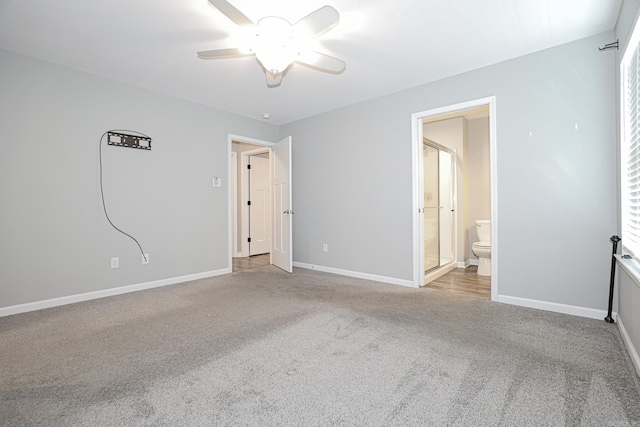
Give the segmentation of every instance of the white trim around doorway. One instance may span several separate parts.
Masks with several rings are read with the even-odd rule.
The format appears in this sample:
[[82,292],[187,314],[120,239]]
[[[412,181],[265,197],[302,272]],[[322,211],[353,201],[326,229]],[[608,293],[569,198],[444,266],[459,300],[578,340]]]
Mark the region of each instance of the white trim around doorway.
[[227,185],[228,225],[228,268],[230,273],[232,271],[234,251],[233,238],[234,224],[233,211],[233,207],[232,203],[234,202],[233,191],[232,168],[232,145],[234,141],[237,142],[246,143],[271,148],[275,143],[267,141],[233,134],[228,134],[228,152],[227,157],[228,161],[227,168]]
[[499,293],[498,266],[498,246],[497,231],[498,227],[497,160],[496,109],[496,96],[489,97],[437,108],[411,114],[412,132],[412,183],[413,187],[412,196],[413,224],[413,253],[414,261],[413,286],[418,287],[423,285],[425,280],[423,252],[424,232],[421,213],[424,207],[422,194],[423,190],[422,159],[423,126],[423,119],[473,108],[485,106],[489,106],[490,160],[491,195],[492,246],[491,251],[492,265],[491,288],[491,301],[497,301]]
[[231,189],[231,196],[232,204],[231,208],[232,224],[232,248],[233,257],[241,257],[242,255],[238,246],[238,242],[236,230],[238,229],[238,220],[237,222],[238,215],[237,211],[238,201],[238,180],[232,178],[238,176],[237,159],[237,152],[231,152],[231,175],[232,177],[230,181]]

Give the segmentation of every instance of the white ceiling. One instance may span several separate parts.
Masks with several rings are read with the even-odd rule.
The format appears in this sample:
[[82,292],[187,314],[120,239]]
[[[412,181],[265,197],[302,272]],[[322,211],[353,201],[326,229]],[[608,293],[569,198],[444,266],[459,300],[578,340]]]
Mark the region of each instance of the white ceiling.
[[234,47],[237,27],[204,0],[54,0],[0,0],[0,47],[10,50],[258,119],[266,112],[271,114],[271,123],[281,124],[446,77],[613,29],[622,0],[276,0],[268,1],[228,0],[255,22],[266,15],[278,15],[293,23],[325,4],[334,6],[341,15],[340,25],[316,40],[315,50],[337,57],[347,62],[347,70],[338,76],[295,65],[287,72],[280,87],[268,88],[261,68],[253,57],[206,61],[196,58],[196,51]]

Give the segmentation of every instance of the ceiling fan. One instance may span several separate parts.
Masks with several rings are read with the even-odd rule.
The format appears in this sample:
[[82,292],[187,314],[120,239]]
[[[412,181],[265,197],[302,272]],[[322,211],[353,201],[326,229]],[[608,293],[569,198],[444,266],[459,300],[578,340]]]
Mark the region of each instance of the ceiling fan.
[[346,63],[340,59],[318,52],[305,49],[305,42],[314,39],[327,32],[337,25],[339,21],[339,14],[336,9],[328,5],[321,7],[292,25],[284,19],[276,16],[268,16],[259,20],[257,24],[252,21],[226,0],[208,0],[209,4],[215,8],[240,27],[249,27],[256,32],[249,45],[244,48],[231,48],[196,52],[200,59],[220,59],[255,56],[264,69],[268,87],[278,87],[285,72],[291,67],[294,62],[316,70],[336,74],[342,73],[346,67]]

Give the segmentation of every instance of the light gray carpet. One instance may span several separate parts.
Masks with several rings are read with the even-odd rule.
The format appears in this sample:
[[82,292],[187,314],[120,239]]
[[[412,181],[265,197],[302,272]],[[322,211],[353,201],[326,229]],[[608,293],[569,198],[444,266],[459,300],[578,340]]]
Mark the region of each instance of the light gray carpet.
[[640,383],[615,326],[599,321],[505,305],[430,289],[410,289],[304,270],[288,274],[270,266],[230,275],[24,314],[0,318],[0,425],[88,425],[448,425],[481,426],[557,425],[614,426],[640,425]]

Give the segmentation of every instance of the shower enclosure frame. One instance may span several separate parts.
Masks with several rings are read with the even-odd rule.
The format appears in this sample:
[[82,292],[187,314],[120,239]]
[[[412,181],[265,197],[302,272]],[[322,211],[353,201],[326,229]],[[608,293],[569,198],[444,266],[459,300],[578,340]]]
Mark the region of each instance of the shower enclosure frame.
[[[426,146],[430,147],[438,152],[438,198],[436,206],[427,206],[427,202],[423,200],[422,216],[423,214],[423,231],[424,241],[426,244],[426,239],[427,231],[424,227],[424,223],[427,215],[432,213],[431,209],[437,209],[437,245],[438,251],[437,258],[437,265],[429,268],[426,261],[427,255],[427,251],[426,247],[424,248],[423,259],[425,264],[424,271],[425,278],[424,283],[426,284],[435,279],[443,275],[457,267],[457,172],[457,155],[455,150],[437,143],[423,136],[423,148]],[[441,152],[447,153],[450,157],[450,161],[448,166],[449,172],[449,188],[448,193],[443,197],[441,180],[443,176],[441,168],[445,166],[441,161]],[[443,255],[442,250],[444,241],[442,221],[446,214],[449,214],[448,241],[447,243],[451,250],[446,255],[449,260],[443,263]],[[422,183],[422,193],[425,194],[425,183],[424,178],[426,174],[423,154],[422,163],[423,178]]]

